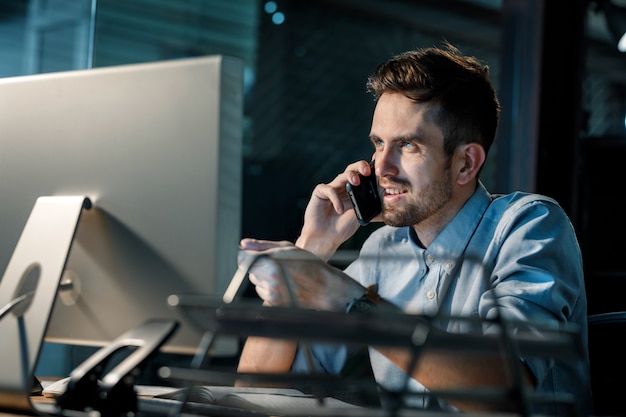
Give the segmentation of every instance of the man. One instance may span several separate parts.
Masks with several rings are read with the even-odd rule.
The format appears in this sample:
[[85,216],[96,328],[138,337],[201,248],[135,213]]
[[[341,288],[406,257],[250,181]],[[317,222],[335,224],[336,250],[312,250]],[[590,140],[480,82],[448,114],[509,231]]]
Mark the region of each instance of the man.
[[[429,48],[403,53],[380,65],[367,82],[376,100],[370,135],[374,150],[374,166],[382,201],[382,213],[373,220],[386,223],[366,240],[357,259],[342,272],[325,262],[359,227],[346,191],[346,184],[359,185],[359,174],[370,175],[371,170],[367,160],[352,163],[330,183],[316,186],[306,209],[303,227],[295,245],[288,242],[273,242],[245,239],[241,241],[242,259],[259,254],[282,254],[281,272],[286,272],[299,307],[333,311],[389,309],[419,314],[477,318],[481,321],[445,320],[439,324],[442,331],[458,333],[476,331],[491,335],[503,331],[490,320],[504,317],[514,323],[527,322],[528,326],[514,327],[512,333],[533,328],[531,323],[540,323],[553,328],[572,324],[580,327],[580,344],[587,352],[586,299],[580,251],[572,224],[557,203],[548,197],[517,192],[506,195],[490,195],[478,179],[495,135],[501,109],[486,67],[473,57],[464,56],[451,44],[441,48]],[[416,392],[514,386],[507,361],[502,356],[424,348],[415,367],[410,367],[410,352],[397,348],[369,346],[370,361],[376,380],[385,390],[401,389],[410,371],[409,388]],[[533,402],[533,411],[553,415],[591,414],[588,361],[561,361],[555,358],[521,356],[519,360],[523,384],[549,400]],[[301,370],[306,364],[296,342],[249,337],[237,368],[242,372],[284,372]],[[265,257],[252,265],[250,279],[266,306],[288,305],[289,295],[271,261]],[[493,401],[450,397],[434,398],[424,395],[409,404],[430,409],[472,411],[507,408]],[[347,356],[343,347],[320,345],[313,348],[316,365],[327,372],[339,372]],[[558,398],[564,394],[574,407],[563,407]],[[298,255],[315,260],[294,262]]]

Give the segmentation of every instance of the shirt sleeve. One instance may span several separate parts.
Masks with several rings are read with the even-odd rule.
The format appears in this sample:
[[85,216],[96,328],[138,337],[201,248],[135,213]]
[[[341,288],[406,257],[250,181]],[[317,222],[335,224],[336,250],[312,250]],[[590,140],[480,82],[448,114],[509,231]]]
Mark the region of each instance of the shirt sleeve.
[[[581,253],[575,233],[570,221],[561,208],[551,199],[535,199],[518,201],[504,213],[494,238],[498,243],[499,250],[496,264],[489,278],[494,292],[486,292],[480,302],[480,316],[487,319],[507,318],[513,323],[511,329],[513,333],[525,330],[534,332],[533,322],[556,329],[564,325],[584,322],[586,315],[584,283]],[[554,364],[554,360],[525,357],[523,359],[540,382]],[[491,334],[503,331],[500,325],[486,324],[484,331]]]

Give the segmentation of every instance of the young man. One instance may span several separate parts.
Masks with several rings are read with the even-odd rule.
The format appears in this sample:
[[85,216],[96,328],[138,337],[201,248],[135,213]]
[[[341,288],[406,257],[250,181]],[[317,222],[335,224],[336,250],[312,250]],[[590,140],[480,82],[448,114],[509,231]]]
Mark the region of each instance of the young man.
[[[346,190],[346,183],[360,184],[359,173],[366,176],[372,172],[367,160],[352,163],[330,183],[316,186],[306,209],[303,228],[295,244],[242,239],[242,262],[247,256],[280,252],[299,307],[335,311],[357,310],[361,308],[395,310],[418,314],[480,318],[476,321],[442,320],[440,331],[495,334],[503,330],[489,320],[501,317],[528,325],[513,328],[513,333],[531,328],[534,322],[548,326],[579,325],[581,347],[587,348],[586,301],[581,255],[573,227],[558,203],[544,196],[517,192],[506,195],[491,195],[478,179],[495,135],[501,109],[485,65],[448,44],[443,48],[429,48],[403,53],[380,65],[367,82],[376,100],[370,135],[374,150],[375,171],[383,208],[376,220],[386,223],[368,238],[355,261],[342,272],[325,262],[359,227]],[[409,388],[414,391],[513,386],[507,362],[502,356],[433,349],[424,349],[415,368],[409,368],[410,352],[383,346],[369,346],[370,360],[377,383],[389,390],[402,388],[410,371]],[[523,381],[529,389],[550,399],[533,403],[533,411],[553,415],[591,414],[588,361],[560,361],[556,358],[520,356]],[[248,338],[237,369],[242,372],[278,372],[297,371],[307,364],[295,341]],[[252,265],[250,279],[266,306],[282,306],[290,301],[275,264],[264,258]],[[432,409],[472,411],[507,408],[502,404],[458,398],[431,398],[427,396],[416,397],[410,405]],[[328,372],[340,372],[346,355],[343,347],[320,345],[313,348],[316,365]],[[380,301],[375,296],[361,297],[372,284],[376,284]],[[562,395],[572,400],[573,408],[561,407],[557,398]],[[314,260],[293,262],[300,255]]]

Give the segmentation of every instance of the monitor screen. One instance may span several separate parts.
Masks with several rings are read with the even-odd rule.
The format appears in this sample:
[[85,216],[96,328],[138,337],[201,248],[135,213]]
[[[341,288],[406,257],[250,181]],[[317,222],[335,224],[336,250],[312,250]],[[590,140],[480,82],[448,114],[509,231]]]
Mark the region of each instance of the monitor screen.
[[[92,201],[93,207],[81,216],[66,267],[67,276],[72,278],[72,289],[59,291],[45,335],[46,341],[101,346],[151,318],[177,318],[180,328],[162,349],[174,352],[193,353],[203,334],[179,312],[167,306],[167,297],[172,294],[200,294],[221,296],[235,271],[240,230],[241,200],[243,68],[240,59],[221,56],[202,57],[7,78],[0,80],[0,270],[4,271],[37,198],[41,196],[84,195]],[[234,348],[232,340],[217,340],[216,350]]]

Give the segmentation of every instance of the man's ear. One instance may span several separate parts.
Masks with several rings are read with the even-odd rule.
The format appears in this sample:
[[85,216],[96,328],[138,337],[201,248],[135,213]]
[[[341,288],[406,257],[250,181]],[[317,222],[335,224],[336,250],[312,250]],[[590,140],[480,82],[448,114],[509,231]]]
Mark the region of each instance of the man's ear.
[[468,183],[477,177],[478,173],[486,160],[486,154],[483,147],[477,143],[474,142],[460,145],[455,152],[456,156],[454,166],[457,171],[457,182],[463,185]]

